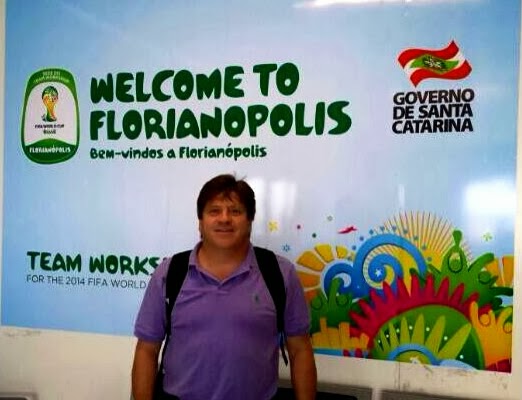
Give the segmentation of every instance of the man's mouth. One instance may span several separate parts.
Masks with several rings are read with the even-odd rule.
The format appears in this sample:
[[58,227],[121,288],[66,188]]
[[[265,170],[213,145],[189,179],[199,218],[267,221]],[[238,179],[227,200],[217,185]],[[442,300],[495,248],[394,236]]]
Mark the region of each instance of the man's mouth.
[[219,233],[229,233],[233,232],[233,229],[231,228],[216,228],[215,231]]

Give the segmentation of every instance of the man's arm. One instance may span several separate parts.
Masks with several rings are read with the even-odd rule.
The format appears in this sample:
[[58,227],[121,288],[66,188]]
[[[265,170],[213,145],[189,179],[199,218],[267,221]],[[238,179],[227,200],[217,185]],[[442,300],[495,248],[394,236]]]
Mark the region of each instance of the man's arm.
[[288,350],[290,363],[292,385],[294,389],[296,400],[311,400],[315,399],[317,386],[317,375],[313,350],[310,339],[308,335],[292,336],[287,337],[286,346]]
[[135,351],[132,372],[132,394],[134,400],[152,400],[153,398],[154,384],[158,367],[158,357],[161,347],[161,342],[149,342],[138,339]]

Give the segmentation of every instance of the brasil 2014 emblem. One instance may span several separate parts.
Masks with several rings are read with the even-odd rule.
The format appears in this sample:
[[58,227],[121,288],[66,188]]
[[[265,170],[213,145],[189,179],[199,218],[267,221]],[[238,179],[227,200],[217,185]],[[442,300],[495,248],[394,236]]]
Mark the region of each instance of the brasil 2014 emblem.
[[73,157],[78,149],[79,141],[79,115],[76,88],[73,75],[66,70],[54,68],[37,71],[29,78],[26,89],[22,118],[22,124],[21,135],[23,151],[30,160],[42,164],[51,164],[63,162]]

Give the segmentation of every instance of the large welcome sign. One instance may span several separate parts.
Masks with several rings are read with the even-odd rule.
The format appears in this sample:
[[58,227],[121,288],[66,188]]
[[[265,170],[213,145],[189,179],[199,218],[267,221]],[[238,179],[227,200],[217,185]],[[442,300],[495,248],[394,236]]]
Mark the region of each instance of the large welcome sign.
[[[348,101],[337,101],[327,105],[323,102],[313,106],[314,124],[308,125],[306,120],[306,103],[299,103],[293,106],[283,103],[269,107],[263,104],[252,104],[245,107],[234,105],[223,108],[214,106],[211,112],[195,112],[189,108],[183,108],[183,101],[230,100],[245,98],[246,94],[241,85],[245,77],[245,69],[241,66],[229,66],[222,71],[215,69],[209,74],[195,74],[188,70],[163,70],[156,73],[150,79],[150,88],[144,88],[145,74],[141,72],[134,74],[128,73],[108,74],[106,78],[99,79],[93,78],[91,82],[91,98],[94,103],[142,103],[167,104],[178,103],[182,105],[182,109],[168,108],[162,112],[154,108],[128,109],[117,119],[115,110],[95,110],[90,113],[90,136],[92,140],[99,140],[101,136],[109,140],[119,140],[123,138],[134,140],[141,138],[167,140],[192,138],[201,139],[226,137],[233,138],[244,136],[255,138],[265,129],[278,136],[286,136],[291,132],[297,136],[322,135],[325,131],[326,116],[335,122],[336,126],[328,130],[328,134],[342,134],[347,132],[351,124],[350,118],[343,109],[348,105]],[[259,82],[259,93],[266,97],[272,92],[278,95],[291,96],[297,91],[299,82],[299,69],[294,63],[285,63],[279,66],[275,63],[254,65],[251,72]],[[266,150],[256,146],[247,149],[225,148],[221,151],[205,148],[195,149],[180,147],[178,152],[173,149],[167,153],[167,158],[232,158],[237,161],[240,157],[266,157]],[[157,154],[151,153],[151,158],[162,158],[164,153],[158,150]],[[271,81],[275,84],[271,91],[269,85]],[[96,158],[98,153],[93,152],[91,157]],[[114,156],[109,152],[108,157]]]
[[202,183],[220,173],[234,173],[255,187],[258,208],[252,240],[293,260],[309,302],[312,319],[311,334],[316,353],[510,372],[511,366],[516,125],[520,3],[516,1],[446,2],[396,2],[356,4],[346,1],[262,2],[190,4],[162,1],[145,5],[102,1],[34,3],[29,10],[18,1],[6,1],[6,101],[2,299],[2,324],[18,326],[129,335],[148,278],[164,257],[193,246],[198,240],[195,200]]

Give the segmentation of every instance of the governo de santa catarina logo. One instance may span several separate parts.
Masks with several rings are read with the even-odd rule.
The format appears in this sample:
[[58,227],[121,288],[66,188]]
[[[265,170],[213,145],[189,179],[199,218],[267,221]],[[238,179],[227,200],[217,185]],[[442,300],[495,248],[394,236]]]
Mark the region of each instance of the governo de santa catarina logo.
[[431,78],[454,80],[462,79],[468,76],[472,69],[470,64],[464,57],[456,43],[452,40],[447,47],[443,49],[429,49],[413,48],[407,49],[401,52],[398,57],[398,61],[415,87],[423,80]]
[[34,162],[42,164],[51,164],[63,162],[73,157],[78,149],[79,141],[79,117],[77,96],[75,83],[73,75],[66,70],[55,68],[49,68],[34,73],[29,79],[26,87],[22,119],[21,137],[23,150],[26,156]]

